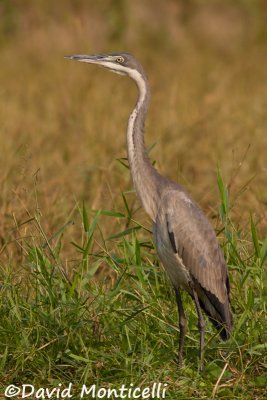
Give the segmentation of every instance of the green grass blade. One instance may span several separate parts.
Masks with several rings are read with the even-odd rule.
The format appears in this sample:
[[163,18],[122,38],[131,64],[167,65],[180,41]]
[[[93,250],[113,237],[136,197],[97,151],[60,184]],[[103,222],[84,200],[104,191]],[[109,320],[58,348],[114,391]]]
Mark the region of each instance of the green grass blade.
[[139,226],[135,227],[133,227],[125,230],[116,234],[110,236],[105,240],[108,240],[120,238],[128,235],[141,229],[141,227]]
[[254,246],[255,253],[258,259],[259,258],[261,257],[260,244],[259,246],[258,236],[255,224],[253,220],[253,218],[251,214],[250,216],[250,221],[251,233]]
[[101,215],[117,218],[125,218],[126,216],[122,213],[113,211],[103,210],[96,210],[92,209],[91,211],[95,213],[99,213],[99,215]]
[[229,203],[228,190],[226,186],[223,181],[222,176],[219,169],[218,168],[217,175],[217,182],[219,190],[221,202],[220,210],[220,214],[222,221],[226,221],[229,213]]
[[266,237],[263,242],[261,247],[260,251],[261,267],[264,264],[267,258],[267,237]]
[[82,217],[83,221],[84,231],[88,233],[89,231],[89,220],[87,210],[84,203],[83,202],[82,213]]

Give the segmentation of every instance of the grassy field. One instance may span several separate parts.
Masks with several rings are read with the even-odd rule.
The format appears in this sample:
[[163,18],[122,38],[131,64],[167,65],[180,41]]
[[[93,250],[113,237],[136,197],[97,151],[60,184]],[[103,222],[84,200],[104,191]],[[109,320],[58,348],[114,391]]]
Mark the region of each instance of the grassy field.
[[[32,384],[37,388],[65,388],[72,382],[73,398],[79,398],[79,391],[83,384],[116,389],[123,384],[144,387],[160,382],[167,384],[166,399],[265,399],[267,383],[266,261],[267,255],[266,214],[267,76],[267,7],[264,1],[196,0],[137,1],[117,0],[48,2],[44,0],[21,3],[3,0],[0,5],[1,88],[0,93],[1,184],[0,255],[1,302],[0,311],[0,397],[8,385]],[[186,186],[208,216],[217,232],[229,267],[235,327],[231,341],[222,344],[211,326],[207,324],[204,373],[199,375],[197,362],[198,344],[197,319],[191,299],[184,293],[189,326],[186,342],[185,366],[179,370],[176,363],[179,330],[175,300],[171,285],[160,264],[152,242],[150,221],[141,209],[132,188],[129,171],[125,166],[125,131],[128,117],[136,98],[135,86],[129,80],[97,68],[63,60],[66,54],[122,51],[132,52],[143,62],[151,83],[152,101],[147,123],[146,144],[152,148],[150,155],[162,173]]]

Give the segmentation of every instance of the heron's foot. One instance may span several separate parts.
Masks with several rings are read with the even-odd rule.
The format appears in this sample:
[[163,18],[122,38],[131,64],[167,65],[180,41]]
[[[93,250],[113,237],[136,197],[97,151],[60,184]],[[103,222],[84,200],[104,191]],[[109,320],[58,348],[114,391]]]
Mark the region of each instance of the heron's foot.
[[178,356],[178,366],[180,369],[184,367],[184,361],[183,357]]
[[199,360],[199,372],[202,373],[203,373],[204,369],[204,359],[203,358]]
[[200,351],[199,356],[199,371],[201,374],[204,370],[204,344]]
[[204,341],[205,325],[205,321],[201,318],[199,321],[198,326],[200,333],[200,340],[199,357],[199,372],[202,373],[204,369]]
[[175,361],[179,369],[184,367],[184,362],[183,353],[182,355],[179,351],[175,358]]

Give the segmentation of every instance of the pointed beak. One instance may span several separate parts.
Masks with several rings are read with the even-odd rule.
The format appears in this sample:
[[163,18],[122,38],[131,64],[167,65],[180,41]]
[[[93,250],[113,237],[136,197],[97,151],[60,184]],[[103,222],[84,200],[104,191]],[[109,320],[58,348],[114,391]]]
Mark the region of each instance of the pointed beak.
[[65,56],[64,58],[78,61],[83,62],[95,64],[101,64],[102,62],[109,61],[108,58],[108,56],[104,55],[72,55],[68,56]]

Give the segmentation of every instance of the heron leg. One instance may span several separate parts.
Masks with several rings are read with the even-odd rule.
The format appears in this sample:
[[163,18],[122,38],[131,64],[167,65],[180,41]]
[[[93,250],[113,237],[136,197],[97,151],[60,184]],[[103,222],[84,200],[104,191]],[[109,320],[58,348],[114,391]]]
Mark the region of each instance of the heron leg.
[[183,364],[183,353],[184,345],[186,330],[186,324],[187,326],[185,314],[182,302],[181,295],[179,289],[175,288],[176,299],[178,308],[179,320],[179,327],[180,331],[179,338],[179,344],[178,361],[180,368]]
[[201,373],[203,371],[204,353],[204,343],[205,325],[205,321],[203,317],[199,301],[197,294],[194,288],[192,286],[192,292],[195,304],[198,317],[198,327],[200,334],[200,349],[199,353],[200,365],[200,369]]

